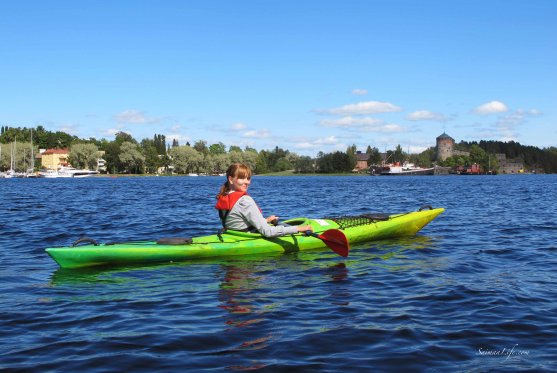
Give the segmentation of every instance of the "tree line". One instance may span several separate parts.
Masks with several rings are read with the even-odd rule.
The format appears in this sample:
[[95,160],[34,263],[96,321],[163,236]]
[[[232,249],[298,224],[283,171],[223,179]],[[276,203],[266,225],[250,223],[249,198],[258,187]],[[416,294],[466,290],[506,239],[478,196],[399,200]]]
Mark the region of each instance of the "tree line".
[[[292,170],[296,173],[312,173],[349,172],[354,168],[355,161],[346,162],[346,154],[339,152],[328,154],[320,153],[320,157],[316,159],[307,156],[303,156],[279,147],[259,151],[250,147],[242,148],[236,145],[227,146],[223,143],[209,144],[203,140],[182,145],[175,139],[168,145],[164,135],[156,134],[151,138],[146,138],[138,142],[128,133],[118,132],[112,141],[92,138],[82,139],[63,132],[49,132],[42,125],[35,128],[16,128],[2,125],[0,135],[0,170],[6,170],[10,164],[10,146],[17,140],[16,168],[23,170],[31,163],[30,155],[32,141],[34,154],[38,153],[39,149],[69,149],[68,161],[73,167],[93,169],[97,167],[98,159],[102,157],[106,162],[106,171],[110,173],[151,174],[159,172],[185,174],[191,173],[204,174],[223,173],[231,163],[241,162],[249,165],[255,173],[262,174]],[[340,162],[338,157],[344,157]]]
[[[256,174],[262,174],[292,170],[296,173],[348,173],[354,170],[358,152],[355,145],[350,146],[344,151],[336,151],[329,153],[319,152],[315,158],[300,155],[279,147],[259,151],[250,147],[241,148],[235,145],[227,146],[221,142],[214,144],[208,144],[203,140],[182,145],[175,139],[168,145],[164,135],[156,134],[151,138],[146,138],[138,142],[128,133],[118,132],[112,141],[92,138],[82,139],[60,131],[52,132],[41,126],[34,128],[17,128],[6,126],[0,126],[0,171],[9,168],[11,155],[14,154],[16,167],[24,171],[32,163],[31,154],[38,154],[38,149],[69,148],[69,161],[74,167],[94,169],[102,153],[109,173],[155,173],[159,172],[185,174],[191,173],[206,174],[223,173],[230,163],[242,162],[250,165]],[[527,169],[550,173],[557,173],[557,148],[553,147],[541,149],[533,146],[525,146],[513,141],[508,142],[492,141],[468,142],[462,141],[455,145],[455,149],[468,152],[469,156],[457,155],[442,161],[436,160],[436,148],[432,147],[419,154],[406,154],[399,145],[394,149],[382,153],[375,147],[368,146],[365,152],[368,165],[376,165],[382,162],[410,162],[423,167],[429,167],[434,164],[451,167],[466,166],[477,162],[485,170],[497,170],[498,164],[494,154],[499,153],[505,154],[507,159],[517,159],[523,162]],[[16,140],[17,148],[12,152],[10,146]],[[31,141],[34,149],[31,153]]]

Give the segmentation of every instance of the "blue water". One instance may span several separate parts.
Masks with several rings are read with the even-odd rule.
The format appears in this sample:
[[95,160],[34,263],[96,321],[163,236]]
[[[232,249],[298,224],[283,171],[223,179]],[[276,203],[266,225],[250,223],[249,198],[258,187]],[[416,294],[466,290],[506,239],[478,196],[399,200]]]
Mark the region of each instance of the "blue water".
[[266,214],[274,213],[285,219],[302,216],[352,215],[368,212],[406,212],[427,204],[447,210],[415,237],[380,241],[354,246],[346,259],[327,251],[229,259],[219,259],[136,267],[84,270],[62,270],[44,253],[44,247],[69,245],[84,234],[101,242],[191,236],[215,232],[220,226],[212,204],[222,178],[212,177],[52,179],[0,179],[0,370],[35,371],[197,371],[201,369],[277,371],[472,371],[556,371],[557,363],[557,175],[516,175],[508,176],[384,177],[254,177],[250,191]]

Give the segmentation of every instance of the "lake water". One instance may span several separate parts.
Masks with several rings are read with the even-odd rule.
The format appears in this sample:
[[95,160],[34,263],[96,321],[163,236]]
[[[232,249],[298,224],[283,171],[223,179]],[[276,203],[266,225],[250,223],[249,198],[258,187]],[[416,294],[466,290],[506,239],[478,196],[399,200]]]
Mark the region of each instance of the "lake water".
[[213,200],[223,177],[180,177],[61,179],[0,179],[0,370],[35,371],[128,371],[132,372],[222,370],[294,371],[444,371],[557,371],[557,175],[513,175],[505,176],[373,177],[254,177],[250,191],[266,215],[275,213],[284,219],[303,216],[353,215],[368,212],[409,212],[427,204],[447,210],[415,237],[356,244],[347,259],[325,251],[108,269],[62,270],[44,253],[44,247],[67,246],[84,234],[101,242],[191,236],[215,232],[220,227]]

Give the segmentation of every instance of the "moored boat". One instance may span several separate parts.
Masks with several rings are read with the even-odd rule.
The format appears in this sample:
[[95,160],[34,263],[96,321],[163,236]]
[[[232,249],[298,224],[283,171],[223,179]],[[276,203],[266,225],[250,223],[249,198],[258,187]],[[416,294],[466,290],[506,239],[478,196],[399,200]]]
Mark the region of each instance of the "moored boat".
[[424,168],[417,166],[412,163],[405,163],[401,165],[397,163],[397,164],[383,166],[381,170],[380,175],[389,176],[412,175],[434,175],[434,167]]
[[99,173],[98,171],[86,170],[81,170],[71,167],[61,167],[60,169],[56,170],[49,169],[45,170],[39,172],[39,177],[48,178],[76,178],[87,177],[95,175]]
[[[330,245],[315,236],[308,236],[303,233],[271,238],[267,238],[257,233],[242,232],[229,230],[223,233],[191,238],[175,238],[147,241],[100,244],[89,238],[78,239],[72,246],[47,248],[46,252],[63,268],[75,268],[105,265],[119,265],[181,261],[202,258],[272,253],[282,253],[323,249]],[[316,234],[332,231],[341,231],[350,244],[388,238],[414,235],[421,229],[443,212],[443,208],[432,208],[428,206],[421,208],[417,211],[398,214],[368,214],[344,217],[332,217],[320,219],[299,218],[287,220],[283,224],[296,225],[311,225]]]

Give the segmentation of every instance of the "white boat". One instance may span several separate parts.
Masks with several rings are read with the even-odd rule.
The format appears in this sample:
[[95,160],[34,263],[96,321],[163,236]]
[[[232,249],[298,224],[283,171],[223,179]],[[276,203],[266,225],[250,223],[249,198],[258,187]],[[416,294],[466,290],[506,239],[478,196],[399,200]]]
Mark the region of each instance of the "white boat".
[[60,169],[56,170],[49,169],[44,171],[39,171],[39,177],[48,178],[78,178],[87,177],[95,175],[99,173],[98,171],[86,170],[81,170],[71,167],[61,167]]
[[5,178],[12,178],[17,177],[17,176],[14,170],[11,169],[7,171],[3,174],[4,179]]
[[54,178],[71,177],[71,175],[61,174],[56,170],[50,169],[45,169],[47,170],[43,170],[39,171],[39,177],[42,178]]
[[434,175],[434,167],[424,168],[416,166],[412,163],[405,163],[402,165],[398,164],[394,164],[384,165],[381,170],[380,175],[394,176],[405,175]]

